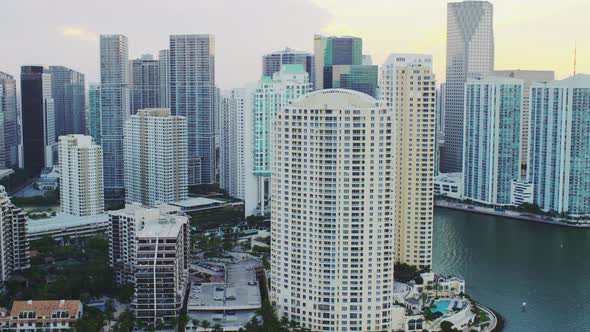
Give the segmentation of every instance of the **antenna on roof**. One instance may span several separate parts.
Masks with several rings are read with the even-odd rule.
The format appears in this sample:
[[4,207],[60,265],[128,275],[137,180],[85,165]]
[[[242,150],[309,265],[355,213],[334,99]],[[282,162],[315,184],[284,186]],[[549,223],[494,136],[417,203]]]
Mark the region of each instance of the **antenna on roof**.
[[577,57],[577,41],[575,42],[574,55],[574,71],[573,73],[575,77],[576,74]]

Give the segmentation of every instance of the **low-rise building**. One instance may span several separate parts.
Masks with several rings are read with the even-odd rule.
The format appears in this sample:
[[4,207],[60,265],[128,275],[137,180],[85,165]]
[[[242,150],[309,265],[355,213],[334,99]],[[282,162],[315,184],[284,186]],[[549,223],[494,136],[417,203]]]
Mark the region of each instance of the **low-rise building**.
[[441,173],[435,177],[434,186],[434,195],[438,196],[442,196],[457,199],[463,199],[463,177],[462,173],[458,172],[459,173]]
[[35,301],[30,300],[26,301],[14,301],[10,311],[4,308],[0,309],[0,331],[20,331],[24,332],[33,331],[71,331],[74,327],[75,321],[83,316],[83,306],[80,300],[63,300]]
[[420,291],[428,295],[426,296],[448,297],[453,297],[465,292],[465,280],[455,276],[451,276],[447,277],[430,272],[426,273],[421,273],[420,276],[423,281],[423,285],[418,285],[415,287],[422,288]]
[[533,204],[534,200],[534,184],[526,181],[513,181],[511,188],[511,204],[515,206],[519,206],[525,203]]
[[72,239],[77,238],[89,237],[107,233],[109,229],[109,218],[108,214],[103,214],[87,216],[76,216],[63,213],[59,213],[55,216],[46,219],[28,220],[28,230],[27,235],[28,241],[33,241],[38,240],[46,236],[49,236],[56,240],[60,241],[67,237]]

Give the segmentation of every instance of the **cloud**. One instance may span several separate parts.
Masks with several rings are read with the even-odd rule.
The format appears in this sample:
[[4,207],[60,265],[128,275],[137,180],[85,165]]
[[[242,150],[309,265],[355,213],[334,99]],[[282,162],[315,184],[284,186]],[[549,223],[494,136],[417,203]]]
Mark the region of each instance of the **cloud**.
[[61,31],[62,36],[70,38],[74,38],[85,41],[97,41],[98,39],[98,34],[94,32],[89,31],[83,28],[77,27],[63,27],[62,26]]
[[334,22],[332,22],[322,27],[321,32],[326,35],[330,35],[351,36],[359,36],[359,32],[353,29],[349,26],[348,25]]

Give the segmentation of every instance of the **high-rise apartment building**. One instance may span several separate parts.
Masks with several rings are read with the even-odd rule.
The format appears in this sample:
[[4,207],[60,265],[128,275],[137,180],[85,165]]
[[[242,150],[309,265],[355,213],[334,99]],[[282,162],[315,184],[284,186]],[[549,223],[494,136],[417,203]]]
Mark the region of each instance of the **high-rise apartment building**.
[[55,128],[56,142],[59,136],[71,134],[77,134],[84,135],[86,132],[86,110],[85,75],[69,68],[62,66],[50,66],[49,71],[51,78],[52,96],[54,100]]
[[154,60],[152,55],[148,54],[144,54],[138,59],[130,60],[130,66],[131,102],[131,114],[134,114],[137,110],[144,109],[161,107],[161,100],[160,98],[161,88],[159,60]]
[[100,141],[103,148],[104,181],[105,195],[112,197],[119,197],[123,194],[124,188],[123,143],[123,124],[130,114],[130,101],[128,43],[127,37],[120,35],[100,35],[100,68],[101,84],[100,89],[101,102],[100,106],[101,124],[101,134]]
[[114,271],[117,284],[132,284],[135,290],[131,305],[136,317],[150,324],[155,324],[162,320],[167,323],[178,317],[184,298],[188,281],[188,274],[190,263],[190,225],[187,216],[172,213],[163,208],[145,208],[138,205],[126,205],[125,209],[109,212],[111,228],[109,232],[109,245],[110,265]]
[[444,120],[445,134],[444,146],[441,150],[441,173],[460,172],[462,168],[464,101],[464,86],[468,78],[478,78],[486,76],[494,70],[494,42],[493,19],[493,5],[489,1],[469,0],[449,3],[447,9],[447,60]]
[[294,50],[288,47],[284,48],[286,49],[264,55],[262,59],[262,76],[273,77],[274,74],[280,71],[282,65],[291,64],[298,64],[302,65],[309,76],[312,84],[315,82],[315,60],[314,55],[306,52]]
[[160,72],[159,74],[160,82],[160,107],[165,108],[170,108],[169,101],[170,103],[170,88],[169,90],[170,73],[169,50],[165,49],[159,51],[159,59],[158,57],[159,64],[158,64]]
[[88,98],[88,105],[87,128],[87,134],[92,137],[95,143],[101,145],[101,93],[100,84],[92,83],[89,85]]
[[13,76],[0,72],[0,114],[2,114],[2,121],[0,121],[0,168],[14,168],[18,167],[18,147],[19,143],[18,130],[17,90],[16,85],[16,81]]
[[521,137],[521,119],[524,81],[517,79],[491,76],[483,79],[469,79],[465,86],[464,144],[463,161],[463,196],[468,199],[485,204],[494,205],[511,205],[512,182],[520,180]]
[[381,82],[380,87],[381,99],[395,121],[394,139],[395,147],[395,231],[395,258],[397,262],[405,263],[423,269],[430,269],[432,262],[433,206],[433,183],[435,156],[436,126],[436,82],[432,67],[432,56],[416,54],[391,54],[381,68]]
[[4,187],[0,185],[0,235],[2,239],[2,244],[0,247],[0,285],[5,286],[5,282],[7,281],[14,271],[26,269],[30,267],[29,244],[27,238],[27,214],[19,208],[15,207],[11,202],[9,197]]
[[169,59],[170,69],[170,107],[173,115],[185,116],[188,126],[187,134],[188,140],[188,185],[207,184],[215,182],[215,144],[214,121],[215,95],[215,44],[213,35],[205,34],[201,35],[170,35]]
[[220,186],[231,196],[245,201],[245,216],[255,213],[256,209],[256,187],[257,183],[252,171],[254,166],[253,158],[254,138],[252,130],[254,126],[254,102],[255,88],[246,87],[246,88],[235,89],[223,94],[220,99]]
[[590,87],[590,75],[579,74],[563,80],[546,83],[536,83],[532,85],[530,104],[530,122],[527,178],[534,186],[534,202],[545,211],[552,211],[578,216],[590,214],[590,181],[590,163],[588,159],[590,152]]
[[103,163],[102,147],[94,143],[91,136],[77,135],[64,135],[59,137],[58,149],[60,164],[60,203],[62,212],[68,214],[78,216],[89,216],[103,214],[104,210]]
[[377,92],[378,70],[377,66],[369,65],[362,61],[368,57],[362,54],[362,39],[357,37],[326,37],[319,35],[314,35],[314,42],[315,70],[315,89],[343,88],[355,90],[377,97]]
[[170,115],[169,109],[147,109],[138,111],[127,120],[124,127],[124,156],[126,203],[140,203],[147,206],[154,206],[170,202],[183,200],[187,198],[188,191],[187,176],[187,126],[185,117]]
[[273,200],[271,224],[271,300],[276,306],[278,315],[298,322],[303,327],[316,331],[392,331],[392,317],[394,278],[394,152],[391,117],[388,109],[370,96],[352,90],[331,89],[313,92],[287,106],[277,113],[273,135],[274,147],[272,169]]
[[[530,100],[529,101],[530,93],[530,89],[533,83],[540,82],[549,82],[555,79],[555,71],[529,70],[519,70],[497,70],[493,72],[492,76],[507,77],[514,78],[523,80],[524,83],[523,88],[523,104],[521,118],[521,168],[526,171],[528,151],[529,116]],[[521,174],[526,174],[526,172],[521,172]]]
[[261,214],[270,213],[271,186],[270,182],[272,157],[273,151],[272,136],[273,122],[277,113],[296,99],[310,92],[311,88],[311,84],[309,81],[309,76],[302,65],[283,65],[280,71],[271,78],[265,76],[260,80],[256,89],[255,99],[254,122],[254,174],[257,178],[257,213]]
[[46,68],[39,66],[21,66],[21,105],[22,127],[23,156],[24,168],[33,173],[38,173],[45,167],[49,168],[53,167],[54,159],[54,155],[56,152],[55,129],[54,110],[54,100],[52,97],[51,76]]

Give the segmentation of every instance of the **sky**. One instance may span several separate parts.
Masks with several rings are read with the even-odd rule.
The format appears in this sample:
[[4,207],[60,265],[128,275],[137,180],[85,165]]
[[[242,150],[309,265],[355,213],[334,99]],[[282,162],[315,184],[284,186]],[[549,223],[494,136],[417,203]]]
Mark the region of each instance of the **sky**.
[[[99,34],[119,33],[128,36],[130,59],[136,58],[145,53],[157,54],[158,50],[167,48],[169,34],[210,33],[215,34],[216,50],[216,84],[223,89],[235,88],[258,80],[261,73],[261,55],[287,47],[313,52],[313,34],[336,35],[355,35],[363,38],[363,53],[372,55],[374,64],[381,64],[390,53],[425,53],[433,55],[436,76],[439,81],[444,81],[445,70],[446,20],[446,0],[165,0],[0,0],[3,2],[0,13],[0,70],[18,77],[21,64],[63,65],[87,74],[87,82],[96,82],[99,78]],[[590,21],[587,16],[590,11],[590,0],[494,0],[495,39],[496,47],[496,69],[522,69],[555,70],[557,78],[564,78],[573,74],[574,50],[577,47],[577,72],[590,73]]]

